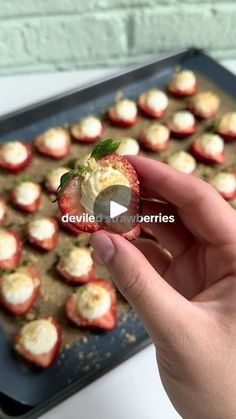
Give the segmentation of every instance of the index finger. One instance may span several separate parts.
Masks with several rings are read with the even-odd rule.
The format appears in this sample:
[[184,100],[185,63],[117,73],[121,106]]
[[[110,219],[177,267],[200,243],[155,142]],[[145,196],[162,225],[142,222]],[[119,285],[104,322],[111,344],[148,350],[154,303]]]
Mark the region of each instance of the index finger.
[[213,187],[205,182],[193,176],[182,173],[161,162],[137,156],[128,156],[129,160],[136,170],[138,175],[142,191],[151,198],[163,199],[177,207],[178,214],[185,225],[198,239],[206,241],[212,244],[223,244],[236,241],[236,218],[235,211],[230,207]]

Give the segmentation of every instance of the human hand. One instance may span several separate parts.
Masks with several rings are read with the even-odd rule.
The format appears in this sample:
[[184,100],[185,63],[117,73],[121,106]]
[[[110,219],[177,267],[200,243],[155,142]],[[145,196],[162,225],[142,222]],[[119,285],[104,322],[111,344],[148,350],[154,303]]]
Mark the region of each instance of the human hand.
[[[158,239],[163,247],[151,240],[138,240],[133,245],[122,237],[104,231],[95,233],[92,237],[92,245],[96,253],[111,273],[118,288],[137,312],[142,320],[156,347],[158,365],[163,384],[176,410],[186,419],[233,419],[236,414],[235,380],[236,374],[236,216],[234,211],[210,185],[194,177],[176,171],[162,163],[139,157],[128,157],[138,173],[143,196],[165,200],[170,204],[144,202],[143,214],[154,214],[160,211],[175,214],[176,220],[174,224],[151,224],[142,227]],[[162,248],[169,249],[172,256]]]

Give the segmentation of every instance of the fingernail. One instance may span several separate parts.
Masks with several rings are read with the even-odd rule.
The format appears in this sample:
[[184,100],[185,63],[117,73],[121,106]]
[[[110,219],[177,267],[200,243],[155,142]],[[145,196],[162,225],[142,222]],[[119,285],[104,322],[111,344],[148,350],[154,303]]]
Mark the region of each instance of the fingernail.
[[93,234],[91,240],[91,244],[93,248],[103,263],[106,264],[110,261],[114,254],[115,250],[114,246],[111,239],[110,238],[107,234],[98,232]]

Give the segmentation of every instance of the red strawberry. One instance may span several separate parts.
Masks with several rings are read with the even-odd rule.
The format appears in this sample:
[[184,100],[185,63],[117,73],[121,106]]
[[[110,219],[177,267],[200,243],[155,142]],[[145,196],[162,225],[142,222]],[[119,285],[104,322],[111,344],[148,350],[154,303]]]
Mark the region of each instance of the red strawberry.
[[[104,127],[101,122],[101,121],[96,118],[92,116],[88,116],[87,118],[83,118],[79,123],[72,125],[70,132],[72,137],[74,140],[84,144],[88,143],[90,144],[98,141],[102,136],[104,131]],[[84,134],[83,131],[83,124],[85,124],[85,128],[84,130],[86,131],[87,124],[94,124],[94,121],[97,126],[98,124],[98,130],[100,127],[100,130],[98,134],[94,136]]]
[[[65,258],[62,257],[59,261],[57,266],[57,270],[64,279],[68,282],[72,284],[80,284],[85,283],[94,278],[95,272],[93,261],[91,257],[91,252],[88,248],[82,247],[74,247],[68,253]],[[67,260],[73,257],[74,262],[78,268],[79,271],[81,266],[83,271],[84,261],[89,267],[87,272],[80,275],[71,273],[67,265]]]
[[[78,327],[95,328],[99,328],[105,330],[112,330],[116,326],[117,320],[117,306],[116,295],[114,287],[107,281],[103,279],[94,279],[87,284],[80,287],[77,292],[70,295],[67,301],[65,310],[68,318],[70,320]],[[86,294],[90,288],[91,291],[93,285],[95,286],[93,295],[84,298],[88,299],[85,304],[89,305],[95,303],[99,300],[99,294],[97,291],[100,287],[104,288],[109,294],[110,298],[110,306],[107,312],[101,316],[93,319],[89,319],[82,316],[78,309],[78,304],[79,298],[83,298],[83,293],[86,292]],[[96,287],[99,286],[99,288]]]
[[[106,140],[98,144],[91,156],[96,159],[95,164],[100,167],[104,167],[108,166],[117,168],[128,178],[132,194],[131,203],[130,207],[133,214],[137,212],[138,208],[139,186],[137,175],[133,167],[125,157],[112,153],[118,148],[119,143],[112,140]],[[86,166],[81,166],[76,169],[66,174],[62,177],[61,188],[58,199],[59,208],[62,216],[67,215],[77,217],[81,217],[86,211],[81,203],[81,183],[86,170],[90,172],[94,170],[92,167]],[[109,229],[109,225],[100,225],[95,222],[89,222],[82,220],[75,220],[72,226],[80,231],[92,233],[101,229]],[[131,239],[136,238],[140,231],[139,226],[134,221],[133,227],[129,233],[123,233],[123,236]]]
[[168,86],[168,90],[171,95],[172,96],[178,99],[184,98],[185,97],[189,97],[195,95],[197,91],[197,85],[195,84],[191,89],[187,90],[179,90],[175,88],[171,85]]
[[[18,353],[24,358],[31,363],[42,368],[49,368],[54,362],[59,352],[61,344],[61,330],[59,325],[56,320],[51,317],[50,318],[37,320],[27,324],[20,330],[16,336],[15,341],[15,348]],[[57,339],[54,345],[50,351],[42,353],[37,354],[30,351],[26,349],[22,338],[27,339],[26,332],[26,328],[30,325],[34,324],[41,322],[42,325],[42,321],[46,321],[52,323],[50,324],[54,326],[54,330],[57,335]]]
[[[49,216],[45,217],[30,221],[27,226],[27,240],[35,246],[43,250],[49,251],[52,250],[56,247],[58,239],[58,225],[55,219]],[[49,237],[42,239],[40,239],[34,236],[32,232],[32,226],[34,226],[37,221],[41,223],[43,223],[44,220],[49,221],[54,230],[53,234]]]
[[[40,153],[48,157],[50,157],[54,159],[61,159],[65,157],[70,153],[71,143],[70,136],[67,130],[63,128],[60,127],[56,127],[49,130],[35,138],[34,144],[39,153]],[[49,136],[50,139],[50,134],[53,137],[57,135],[63,136],[65,140],[63,146],[58,146],[58,148],[49,148],[45,143],[45,136]],[[50,141],[49,138],[47,141]]]
[[[19,265],[21,257],[22,247],[22,243],[19,234],[15,231],[8,229],[4,228],[3,231],[9,234],[14,238],[16,246],[16,249],[13,255],[7,259],[1,260],[0,261],[0,269],[5,270],[9,270],[14,269]],[[1,246],[3,247],[5,242],[1,244],[0,245]],[[3,238],[2,240],[7,240]]]
[[[10,193],[10,199],[14,206],[18,209],[22,211],[27,213],[31,213],[35,212],[39,209],[41,202],[41,192],[40,187],[37,183],[33,182],[23,182],[20,184],[15,186]],[[19,201],[18,194],[19,188],[23,187],[27,188],[30,187],[29,183],[33,185],[34,185],[34,189],[38,188],[38,193],[34,200],[34,201],[29,204],[23,204]]]
[[26,158],[22,162],[17,164],[11,163],[5,160],[4,159],[3,153],[1,153],[4,147],[4,143],[0,145],[0,167],[4,169],[9,172],[16,173],[22,171],[28,167],[31,162],[32,158],[32,149],[30,145],[26,143],[22,142],[21,141],[21,145],[25,148],[26,152]]
[[27,264],[27,266],[21,267],[15,272],[23,273],[32,278],[33,283],[34,285],[34,289],[31,295],[27,300],[22,303],[16,304],[11,303],[5,298],[2,287],[4,281],[4,277],[0,278],[0,304],[2,305],[13,314],[16,315],[23,315],[25,314],[31,309],[35,302],[37,298],[39,292],[40,286],[40,277],[38,272],[35,267],[31,264]]
[[[130,127],[134,125],[138,122],[137,108],[134,102],[128,99],[123,99],[119,101],[115,104],[116,105],[110,107],[108,110],[108,120],[109,118],[111,124],[116,126],[123,127]],[[133,112],[132,112],[134,116],[133,115],[130,119],[119,117],[117,110],[117,106],[118,108],[119,106],[124,107],[124,108],[129,110],[130,107],[132,107]]]
[[[194,134],[196,130],[196,125],[194,117],[187,111],[178,111],[180,112],[176,112],[167,124],[168,127],[171,132],[172,135],[177,138],[185,138]],[[175,119],[175,115],[177,118],[179,114],[180,116],[181,114],[185,114],[188,115],[189,113],[189,117],[194,120],[193,121],[192,125],[187,128],[183,128],[179,127],[174,123]]]
[[215,156],[205,153],[204,152],[201,147],[198,140],[195,140],[191,145],[191,151],[192,153],[197,159],[198,160],[204,163],[208,163],[212,164],[216,163],[217,164],[223,164],[225,160],[225,155],[224,151],[220,153],[213,155]]

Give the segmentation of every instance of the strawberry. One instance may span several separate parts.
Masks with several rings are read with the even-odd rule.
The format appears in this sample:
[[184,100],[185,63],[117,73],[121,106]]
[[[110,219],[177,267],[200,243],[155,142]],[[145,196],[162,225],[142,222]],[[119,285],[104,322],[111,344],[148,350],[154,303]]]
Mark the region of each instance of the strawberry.
[[[18,209],[26,213],[32,213],[36,212],[39,208],[41,203],[41,191],[40,187],[37,183],[33,182],[23,181],[18,184],[11,190],[10,195],[10,199],[13,205]],[[28,199],[28,193],[27,195],[27,199],[24,198],[24,204],[19,197],[20,193],[20,192],[24,194],[24,189],[33,189],[34,191],[34,199],[27,202],[29,202],[30,203],[25,203]]]
[[[0,304],[13,314],[16,315],[23,315],[27,313],[31,309],[35,302],[37,298],[39,292],[40,286],[40,277],[37,269],[30,263],[25,266],[20,267],[12,274],[6,274],[6,278],[10,276],[14,276],[16,273],[20,273],[24,274],[28,276],[32,279],[34,286],[32,294],[28,298],[27,300],[21,303],[15,304],[12,303],[7,300],[3,290],[4,278],[5,276],[0,277]],[[18,283],[19,287],[20,289],[20,283]]]
[[[4,148],[10,143],[1,144],[0,147],[0,167],[11,173],[17,173],[24,170],[25,169],[29,166],[32,160],[32,149],[30,145],[24,142],[16,142],[19,143],[25,148],[25,152],[26,156],[24,160],[19,163],[12,163],[4,159]],[[13,141],[12,144],[14,144]]]
[[[104,131],[104,127],[100,120],[97,118],[93,116],[89,116],[85,118],[84,118],[79,122],[73,125],[72,126],[70,130],[71,135],[74,140],[80,143],[89,144],[96,142],[101,139],[102,136]],[[94,128],[95,126],[95,131],[91,128]]]
[[[9,258],[3,259],[0,260],[0,269],[5,270],[9,270],[14,269],[19,265],[21,257],[22,247],[22,243],[19,234],[15,231],[5,228],[1,230],[0,231],[1,232],[6,233],[9,235],[11,235],[14,240],[16,245],[16,249],[14,253]],[[1,243],[1,233],[0,236],[0,248],[4,246],[6,242],[6,238],[3,236],[2,240],[5,242]]]
[[[115,290],[111,283],[103,279],[93,279],[88,283],[80,287],[76,292],[69,296],[66,305],[65,311],[68,318],[71,321],[78,327],[93,328],[98,328],[104,330],[112,330],[116,326],[117,320],[117,303]],[[108,304],[108,309],[100,317],[98,312],[96,317],[95,314],[97,308],[98,311],[100,306],[96,307],[96,303],[98,304],[100,299],[100,304]],[[85,309],[90,311],[90,316],[82,315],[81,311],[77,308],[82,306],[84,301]],[[106,299],[110,297],[110,302]],[[105,293],[100,289],[103,288]]]
[[[55,219],[49,216],[45,217],[42,217],[38,219],[30,221],[27,225],[27,227],[26,232],[28,241],[36,247],[43,250],[47,251],[51,251],[52,250],[56,247],[58,239],[58,225]],[[36,223],[40,223],[38,227],[43,226],[44,219],[52,231],[52,233],[49,238],[48,233],[44,239],[42,234],[42,238],[38,238],[34,233],[34,228],[36,224]],[[42,229],[41,230],[41,234],[42,233]],[[46,233],[48,232],[47,230]]]
[[[81,189],[82,183],[87,173],[92,173],[100,168],[110,167],[120,171],[120,173],[126,177],[130,186],[132,194],[130,208],[133,214],[137,212],[138,208],[139,186],[137,175],[133,167],[127,159],[123,156],[118,155],[114,153],[119,146],[119,142],[111,140],[106,140],[99,143],[91,154],[91,164],[89,160],[87,166],[80,166],[62,176],[58,196],[58,204],[62,217],[67,215],[77,217],[81,217],[82,214],[87,213],[81,202]],[[109,229],[109,224],[105,224],[101,225],[96,222],[75,219],[73,225],[80,233],[81,231],[91,233],[103,229]],[[139,226],[134,221],[131,231],[128,233],[121,234],[129,239],[137,237],[140,230]],[[110,186],[108,181],[106,187]]]
[[[130,127],[134,125],[138,122],[138,117],[136,103],[128,99],[121,99],[113,106],[109,107],[108,112],[108,118],[111,124],[115,126],[126,128]],[[122,114],[128,111],[129,112],[131,107],[132,113],[131,111],[132,116],[123,118],[125,117],[119,116],[119,112],[118,112],[121,108]]]
[[225,155],[224,151],[221,152],[214,155],[215,156],[206,153],[203,151],[200,145],[198,140],[195,140],[191,145],[190,150],[191,148],[191,152],[196,158],[196,159],[204,163],[214,164],[223,164],[225,160]]
[[[59,127],[55,127],[57,128],[52,128],[35,138],[34,143],[36,148],[39,153],[51,158],[56,159],[61,159],[67,156],[70,152],[71,144],[70,135],[66,129]],[[54,143],[53,148],[49,143]],[[60,139],[60,143],[57,140],[57,138]],[[59,146],[56,146],[57,141]]]
[[57,265],[57,270],[62,277],[69,283],[74,284],[80,284],[85,283],[94,278],[95,274],[94,264],[91,255],[91,250],[85,247],[81,247],[73,246],[65,257],[61,257]]
[[[61,330],[59,325],[55,319],[51,317],[48,318],[37,320],[31,322],[22,327],[22,328],[17,334],[15,338],[15,349],[17,352],[19,354],[28,361],[33,364],[44,369],[49,368],[54,362],[59,352],[61,344]],[[45,321],[51,325],[51,333],[53,328],[53,333],[56,338],[55,342],[52,347],[49,351],[40,353],[36,353],[31,350],[27,349],[27,338],[28,334],[30,335],[29,340],[34,343],[38,338],[40,342],[40,327],[41,329],[41,334],[43,329],[45,330]],[[45,340],[46,336],[42,336],[41,340]],[[29,328],[31,329],[29,332]]]

